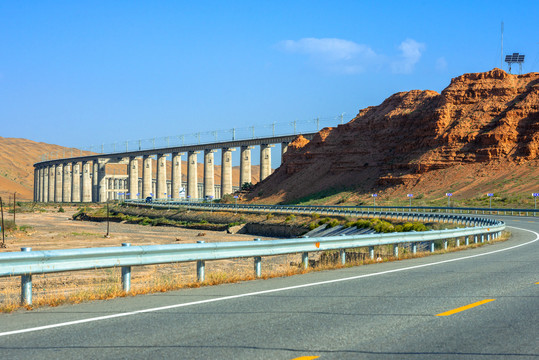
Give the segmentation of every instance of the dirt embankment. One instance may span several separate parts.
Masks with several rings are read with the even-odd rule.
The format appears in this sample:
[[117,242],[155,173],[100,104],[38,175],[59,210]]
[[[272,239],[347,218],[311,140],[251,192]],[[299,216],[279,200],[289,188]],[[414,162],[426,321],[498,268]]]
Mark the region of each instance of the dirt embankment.
[[[235,233],[282,238],[298,237],[309,231],[309,226],[314,219],[310,216],[305,216],[270,214],[196,211],[172,209],[154,209],[143,207],[122,207],[118,206],[110,209],[109,214],[110,221],[145,225],[179,227],[191,229],[218,231],[226,231],[230,233]],[[77,220],[95,221],[99,222],[106,221],[107,217],[105,209],[101,209],[90,211],[83,210],[73,216]]]

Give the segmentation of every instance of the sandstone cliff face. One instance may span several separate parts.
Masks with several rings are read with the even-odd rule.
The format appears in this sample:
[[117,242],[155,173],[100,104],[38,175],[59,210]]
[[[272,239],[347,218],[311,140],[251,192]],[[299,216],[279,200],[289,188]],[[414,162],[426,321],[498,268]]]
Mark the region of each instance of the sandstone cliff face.
[[287,200],[299,197],[331,187],[354,187],[366,191],[375,191],[382,188],[402,184],[414,184],[426,173],[459,165],[498,162],[520,164],[537,161],[539,149],[539,73],[532,73],[519,76],[508,74],[501,70],[495,69],[489,72],[463,75],[453,79],[448,87],[440,93],[415,90],[393,94],[380,105],[364,109],[349,123],[333,128],[323,129],[309,142],[301,137],[290,145],[280,168],[269,178],[260,184],[254,192],[265,194],[277,194],[278,200]]

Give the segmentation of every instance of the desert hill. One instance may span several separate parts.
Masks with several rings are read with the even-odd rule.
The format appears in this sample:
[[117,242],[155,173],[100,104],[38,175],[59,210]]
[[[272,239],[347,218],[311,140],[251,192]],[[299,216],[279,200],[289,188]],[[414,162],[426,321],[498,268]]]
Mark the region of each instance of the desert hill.
[[17,191],[17,199],[27,200],[31,200],[33,196],[33,183],[34,169],[33,164],[42,160],[42,155],[46,153],[53,153],[63,155],[65,153],[69,155],[72,151],[76,154],[81,152],[79,150],[24,139],[14,138],[6,138],[0,137],[0,195],[5,201]]
[[[26,200],[32,200],[33,196],[33,183],[34,169],[33,164],[42,160],[42,155],[53,153],[53,157],[62,156],[70,157],[72,153],[76,155],[81,154],[80,150],[18,138],[4,138],[0,137],[0,197],[7,202],[8,198],[13,196],[13,192],[17,192],[17,199]],[[107,174],[114,175],[127,175],[127,168],[125,165],[111,164],[106,167]],[[252,183],[258,182],[259,178],[259,165],[252,165]],[[239,186],[239,167],[233,167],[233,186]],[[215,166],[215,183],[220,184],[221,166]],[[198,172],[199,182],[203,182],[203,164],[198,162]],[[182,178],[186,182],[187,170],[187,165],[184,160],[182,163]],[[170,180],[171,164],[169,160],[167,174]],[[139,176],[142,176],[142,164],[139,160]],[[152,168],[155,178],[156,166],[155,159]],[[89,152],[82,152],[82,155],[89,155]]]
[[433,198],[442,198],[448,190],[459,196],[475,196],[489,192],[539,192],[539,72],[512,76],[497,68],[488,72],[467,74],[454,78],[443,92],[413,90],[392,95],[381,104],[361,110],[353,120],[337,127],[322,129],[310,142],[300,136],[290,145],[281,165],[272,175],[257,185],[251,195],[251,200],[267,202],[289,202],[317,193],[323,193],[333,189],[349,189],[359,198],[367,199],[374,192],[386,197],[402,197],[409,193],[421,194]]

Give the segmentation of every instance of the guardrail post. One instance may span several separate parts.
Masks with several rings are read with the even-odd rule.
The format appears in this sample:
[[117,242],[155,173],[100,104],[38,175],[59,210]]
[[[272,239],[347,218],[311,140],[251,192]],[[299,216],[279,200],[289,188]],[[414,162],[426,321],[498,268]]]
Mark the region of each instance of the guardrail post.
[[430,250],[431,254],[433,252],[435,252],[435,245],[434,241],[431,241],[430,244]]
[[[32,278],[31,274],[26,274],[21,276],[21,304],[24,305],[32,305]],[[30,247],[24,247],[20,249],[23,252],[30,252],[32,248]]]
[[456,238],[456,247],[460,247],[460,238]]
[[413,242],[415,243],[412,243],[412,253],[415,254],[417,253],[417,243]]
[[484,234],[481,234],[481,243],[484,243]]
[[302,255],[302,264],[304,269],[307,269],[309,264],[308,252],[303,252]]
[[444,239],[444,250],[447,250],[448,248],[448,240],[446,239]]
[[374,246],[369,246],[369,256],[371,260],[374,260]]
[[[255,256],[254,259],[254,265],[255,275],[257,278],[261,277],[261,257],[259,256]],[[254,241],[261,241],[261,239],[259,238],[255,238]]]
[[469,244],[469,236],[466,236],[465,239],[465,245],[468,246]]
[[[204,282],[205,280],[205,261],[203,260],[197,260],[197,281],[200,282]],[[200,240],[196,242],[200,244],[204,243],[204,241]]]
[[477,244],[478,242],[478,235],[474,235],[474,243]]
[[489,232],[487,235],[487,242],[490,242],[491,240],[491,235]]
[[345,249],[340,249],[340,253],[341,265],[345,265],[346,261],[346,253]]
[[[123,291],[128,292],[130,291],[131,279],[131,266],[122,266],[121,269],[121,279]],[[132,244],[128,243],[122,243],[122,247],[128,247]]]

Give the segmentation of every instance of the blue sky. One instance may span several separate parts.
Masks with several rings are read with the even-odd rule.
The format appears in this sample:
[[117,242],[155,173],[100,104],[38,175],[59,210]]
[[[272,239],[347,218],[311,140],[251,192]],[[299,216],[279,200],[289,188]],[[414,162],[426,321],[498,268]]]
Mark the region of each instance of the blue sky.
[[539,71],[539,1],[372,1],[97,1],[0,1],[0,136],[23,138],[66,146],[87,147],[91,145],[234,128],[261,127],[266,124],[323,119],[325,125],[338,123],[338,115],[345,112],[344,121],[350,120],[362,108],[378,104],[395,92],[416,89],[430,89],[440,92],[454,77],[464,73],[487,71],[500,66],[500,25],[504,21],[504,53],[520,52],[526,54],[524,72]]

